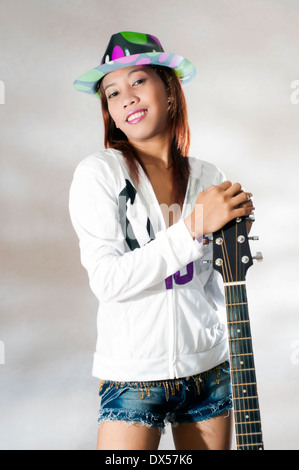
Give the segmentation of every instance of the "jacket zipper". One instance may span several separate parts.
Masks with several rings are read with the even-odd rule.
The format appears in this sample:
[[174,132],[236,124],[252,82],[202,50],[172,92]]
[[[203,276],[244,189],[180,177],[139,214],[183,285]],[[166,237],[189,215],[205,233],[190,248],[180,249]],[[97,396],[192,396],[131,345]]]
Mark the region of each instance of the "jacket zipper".
[[176,335],[175,320],[174,303],[173,301],[174,289],[170,289],[169,288],[168,293],[169,325],[169,374],[170,378],[175,378],[174,361],[175,363],[175,333]]
[[[175,378],[175,360],[176,354],[175,355],[176,340],[175,342],[177,331],[175,323],[174,298],[174,288],[166,290],[168,303],[168,316],[169,338],[169,378]],[[141,166],[140,165],[141,172],[146,186],[151,194],[153,200],[154,200],[157,207],[158,217],[162,223],[163,228],[166,229],[167,228],[165,222],[159,203],[151,183],[147,177]],[[191,182],[191,174],[187,184],[186,192],[183,205],[181,217],[182,218],[185,212],[185,208],[187,200],[189,189]]]

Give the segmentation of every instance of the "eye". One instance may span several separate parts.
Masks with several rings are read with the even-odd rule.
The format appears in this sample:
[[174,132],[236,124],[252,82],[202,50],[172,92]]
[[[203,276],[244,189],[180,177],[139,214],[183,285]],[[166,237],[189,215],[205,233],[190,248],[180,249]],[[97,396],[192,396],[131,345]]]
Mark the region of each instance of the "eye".
[[113,98],[118,95],[118,92],[113,92],[107,96],[107,98],[108,100]]
[[141,78],[139,79],[133,83],[133,86],[138,85],[144,82],[145,82],[146,79],[145,78]]

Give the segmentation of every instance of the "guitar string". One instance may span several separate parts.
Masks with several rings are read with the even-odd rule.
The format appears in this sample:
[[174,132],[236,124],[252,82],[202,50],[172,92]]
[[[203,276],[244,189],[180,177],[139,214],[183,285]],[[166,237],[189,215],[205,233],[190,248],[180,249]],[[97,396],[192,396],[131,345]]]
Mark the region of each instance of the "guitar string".
[[[245,430],[244,434],[252,434],[252,419],[250,419],[251,414],[248,410],[252,410],[251,402],[252,398],[247,398],[252,395],[248,390],[252,388],[250,385],[246,386],[242,385],[242,390],[239,394],[244,398],[244,390],[246,390],[246,394],[243,402],[244,406],[243,408],[247,410],[247,413],[243,410],[243,415],[242,422],[244,421],[245,425],[241,424],[242,434]],[[248,355],[248,340],[242,340],[242,354],[243,354],[240,358],[240,367],[244,366],[245,371],[243,371],[243,383],[251,383],[252,381],[250,378],[251,374],[248,366],[250,361],[248,361],[249,356]],[[245,284],[244,286],[239,286],[239,293],[238,297],[240,305],[239,306],[240,313],[239,314],[240,319],[244,322],[248,320],[246,313],[246,310],[243,304],[246,300],[245,296],[246,290]],[[239,329],[241,332],[241,337],[247,338],[249,331],[249,323],[245,322],[247,323],[242,323],[243,327],[241,329],[241,323]],[[236,254],[236,263],[240,273],[241,276],[242,266],[242,262],[240,253],[238,257]],[[249,440],[246,435],[247,448],[250,447]],[[236,223],[236,240],[238,240],[237,232],[238,228]],[[249,421],[250,422],[246,423],[246,418],[248,412]],[[243,364],[241,364],[241,357],[242,357]],[[239,243],[236,243],[237,248]]]
[[[244,397],[244,383],[247,383],[247,372],[244,366],[247,349],[247,343],[246,339],[239,339],[248,337],[244,330],[245,323],[241,322],[245,320],[243,313],[244,313],[242,302],[242,292],[243,286],[236,285],[235,288],[236,293],[235,297],[237,301],[235,307],[236,320],[239,322],[235,326],[235,335],[237,339],[236,343],[237,347],[236,354],[236,360],[235,358],[236,365],[240,379],[238,394],[238,406],[242,411],[240,414],[240,420],[241,424],[239,425],[243,450],[248,447],[246,432],[242,432],[247,429],[247,424],[243,424],[246,423],[245,410],[250,409],[247,397],[248,395]],[[236,249],[235,258],[236,266],[235,264],[236,280],[238,281],[242,280],[239,274],[241,274],[241,269],[238,239],[238,223],[235,226],[235,231]]]
[[[250,422],[245,425],[250,429],[245,430],[251,435],[250,441],[252,450],[256,450],[256,444],[260,443],[261,429],[259,406],[257,394],[256,377],[252,344],[252,337],[250,321],[248,307],[248,303],[246,285],[240,287],[241,294],[240,299],[242,314],[242,319],[247,322],[242,324],[245,326],[246,332],[245,337],[249,337],[249,340],[246,340],[245,345],[245,353],[246,355],[243,360],[246,370],[246,375],[245,383],[251,384],[244,388],[246,388],[248,395],[246,395],[254,398],[247,398],[247,409],[254,410],[248,413]],[[238,260],[241,270],[242,266],[242,260],[240,255]]]
[[[240,342],[238,330],[240,330],[240,327],[242,318],[241,315],[240,306],[235,305],[232,307],[234,310],[233,316],[236,316],[233,320],[239,322],[234,324],[234,337],[237,339],[234,341],[235,349],[235,367],[238,371],[236,373],[238,377],[238,410],[243,408],[243,412],[238,414],[239,421],[243,422],[244,404],[242,408],[240,398],[242,394],[241,388],[243,389],[242,383],[242,379],[240,359],[240,354],[244,352],[240,350],[243,349],[243,341],[241,344]],[[238,270],[238,245],[237,241],[238,231],[238,225],[236,222],[235,227],[235,264],[235,274],[236,281],[239,281]],[[241,441],[240,445],[244,448],[246,443],[244,441],[245,437],[243,432],[243,425],[238,425],[239,437],[239,442],[241,436]],[[236,304],[240,303],[239,292],[239,287],[237,284],[234,288],[234,298]],[[243,336],[241,333],[241,337]]]
[[[231,359],[235,364],[235,369],[240,369],[241,363],[241,356],[244,364],[248,353],[247,342],[245,343],[246,348],[244,352],[244,340],[240,343],[238,336],[238,330],[241,330],[241,325],[246,325],[239,322],[245,319],[244,314],[244,308],[242,304],[244,299],[242,293],[242,286],[236,286],[227,286],[228,298],[228,303],[231,304],[231,310],[232,316],[231,321],[238,323],[231,323],[229,327],[233,335],[233,344],[231,344],[231,351],[233,351],[235,357]],[[224,246],[222,247],[224,266],[223,277],[232,282],[233,280],[228,254],[223,231],[222,231]],[[240,376],[239,371],[233,373],[237,376],[237,380],[234,379],[234,387],[238,389],[238,398],[240,398],[238,408],[242,407],[240,406],[241,400],[244,400],[243,405],[247,403],[247,409],[250,409],[248,395],[243,398],[243,393],[244,385],[238,381]],[[244,440],[247,433],[243,433],[244,425],[242,424],[238,426],[241,428],[241,433],[237,432],[238,445],[244,447]],[[235,268],[236,276],[235,280],[239,280],[238,271],[239,266],[238,265],[239,260],[238,253],[238,245],[236,242],[236,264]],[[241,423],[244,423],[246,429],[246,423],[242,415],[241,419]],[[243,371],[243,377],[245,372],[245,376],[247,377],[247,372],[248,371]],[[237,305],[232,305],[232,299],[237,299],[233,302]],[[249,423],[249,425],[251,434],[251,419]],[[236,226],[236,241],[237,239],[237,224]],[[245,335],[241,333],[241,337],[247,337]],[[245,379],[245,383],[249,382]],[[239,361],[239,368],[237,365]],[[226,253],[224,255],[224,249]]]
[[[221,246],[222,250],[223,263],[222,267],[222,271],[223,279],[225,283],[233,280],[231,271],[229,263],[229,260],[224,233],[223,231],[221,232],[223,243]],[[228,312],[230,311],[229,305],[232,303],[231,286],[226,286],[225,291],[226,303],[228,306]],[[235,375],[233,364],[233,359],[231,356],[231,380],[234,393],[236,391],[237,385],[235,381]],[[231,339],[233,335],[232,332],[234,323],[229,323],[228,326],[229,341],[230,351],[231,355],[233,352],[233,347]],[[236,432],[237,448],[239,444],[239,438],[236,426],[235,424]],[[228,313],[228,321],[232,321],[233,320]],[[233,408],[236,408],[234,400],[233,402]],[[238,422],[235,419],[235,423]]]
[[[251,417],[250,421],[249,432],[253,434],[252,441],[252,449],[255,450],[256,448],[255,444],[259,442],[261,434],[258,434],[261,432],[259,407],[257,395],[256,376],[255,371],[253,351],[252,345],[252,341],[250,343],[246,342],[247,346],[246,351],[248,355],[248,364],[247,368],[253,370],[249,370],[246,373],[249,378],[247,382],[253,385],[248,386],[251,390],[249,395],[257,398],[248,399],[250,409],[257,410],[251,412]],[[246,323],[248,331],[248,336],[252,339],[251,329],[249,320],[248,309],[246,319],[248,322]],[[247,297],[247,293],[244,285],[242,302],[248,304]]]
[[[250,448],[250,441],[254,439],[253,434],[254,431],[251,417],[253,412],[247,410],[253,409],[252,402],[253,398],[247,398],[253,395],[250,392],[252,388],[250,385],[243,385],[246,384],[252,383],[251,373],[249,365],[250,364],[249,353],[249,344],[247,339],[244,339],[239,346],[239,367],[244,370],[241,372],[243,380],[241,380],[242,386],[239,395],[242,399],[243,407],[243,412],[242,423],[245,422],[240,426],[241,431],[244,436],[243,445],[246,440],[246,448]],[[237,299],[239,304],[238,309],[238,315],[241,322],[239,327],[241,338],[246,338],[251,336],[248,319],[248,311],[245,307],[245,302],[247,305],[246,290],[246,285],[241,285],[237,287],[238,293]],[[241,245],[237,242],[238,238],[238,224],[236,224],[236,232],[235,236],[236,244],[236,278],[241,281],[242,269],[242,260],[240,251]],[[250,420],[246,423],[246,419]],[[249,440],[249,435],[252,436]],[[244,390],[246,391],[244,395]]]
[[[248,409],[248,402],[247,397],[243,399],[244,379],[247,374],[247,372],[242,371],[241,362],[245,363],[244,347],[246,347],[246,339],[240,340],[240,336],[245,339],[244,328],[244,324],[241,322],[244,320],[243,313],[242,299],[241,295],[243,286],[236,285],[234,288],[234,296],[237,305],[234,306],[235,314],[235,318],[238,323],[234,323],[234,332],[236,339],[235,343],[236,347],[236,354],[235,359],[236,369],[238,370],[237,374],[239,378],[238,383],[238,409],[241,410],[239,420],[241,423],[246,422],[244,418],[245,416],[245,409]],[[238,241],[238,222],[235,225],[235,266],[236,280],[240,281],[239,273],[241,272],[239,247]],[[244,428],[246,429],[246,425],[242,424],[239,424],[239,430],[241,437],[241,443],[243,450],[247,445],[247,438],[246,433],[243,432]]]
[[[223,230],[222,232],[222,238],[223,242],[222,246],[223,262],[224,260],[223,269],[223,276],[224,282],[233,282],[233,277],[229,259],[227,247]],[[234,306],[232,305],[232,301],[234,297],[234,292],[235,286],[226,286],[226,296],[227,304],[231,304],[231,308],[228,309],[231,311],[231,319],[229,314],[228,317],[228,321],[234,321],[238,319],[234,317]],[[238,397],[240,388],[239,379],[239,374],[233,370],[234,368],[234,357],[231,358],[232,364],[232,372],[231,377],[232,385],[234,388],[233,393],[233,397],[237,389],[238,391]],[[237,351],[237,345],[235,340],[232,342],[231,338],[235,338],[235,323],[229,323],[228,328],[229,329],[230,345],[231,354],[236,353]],[[235,419],[236,436],[237,444],[238,448],[241,444],[243,447],[243,436],[240,436],[237,428],[237,419]],[[233,405],[234,409],[238,408],[234,400]],[[235,366],[237,360],[235,355]],[[242,442],[240,444],[240,437]]]
[[[251,336],[251,333],[249,323],[249,318],[246,314],[246,310],[243,304],[248,304],[245,286],[226,286],[227,299],[227,303],[231,304],[232,308],[232,321],[244,321],[244,323],[239,323],[241,333],[241,337]],[[255,425],[260,422],[259,415],[253,414],[253,421],[248,411],[249,419],[248,423],[242,418],[241,422],[245,424],[240,426],[242,435],[241,438],[242,443],[240,443],[240,436],[238,436],[238,445],[244,447],[244,440],[243,436],[252,435],[256,434],[256,438],[258,438],[258,431],[259,427]],[[233,279],[223,230],[222,235],[223,242],[222,249],[224,264],[222,268],[224,282],[233,281]],[[240,348],[239,340],[234,341],[235,354],[236,353],[242,354],[243,365],[245,365],[245,369],[249,369],[246,358],[252,357],[253,351],[248,349],[248,342],[245,343],[245,350]],[[238,280],[238,268],[241,273],[242,266],[242,262],[237,252],[238,248],[238,243],[236,243],[236,280]],[[252,384],[255,384],[255,377],[252,383],[251,371],[244,370],[243,372],[245,379],[245,383]],[[247,410],[254,408],[250,402],[251,398],[247,398],[253,394],[249,392],[244,399],[244,403],[246,399]],[[243,392],[244,386],[242,386],[242,393],[240,393],[239,375],[237,372],[237,384],[234,377],[233,381],[234,385],[238,387],[239,391],[238,396],[243,396]],[[237,337],[236,333],[237,323],[232,323],[229,327],[234,333],[233,337]],[[250,447],[256,450],[256,442],[252,442],[252,444],[249,443],[245,446]],[[231,301],[232,297],[237,300],[237,305],[233,306]],[[249,433],[245,432],[243,434],[243,429],[247,430],[246,425],[249,425]],[[237,356],[236,354],[235,359],[235,363],[237,366]],[[237,223],[236,225],[236,241],[237,239]],[[241,328],[241,324],[245,326],[245,328]],[[240,344],[244,347],[244,341]],[[247,330],[242,334],[243,329]],[[256,422],[256,417],[258,418],[257,423]],[[223,253],[225,249],[226,254]]]
[[[241,373],[243,380],[241,378],[242,386],[239,392],[239,397],[242,398],[243,408],[243,416],[242,420],[241,431],[244,436],[243,445],[245,440],[247,449],[254,448],[252,444],[255,440],[257,430],[255,422],[255,418],[256,412],[247,410],[255,410],[254,398],[247,398],[254,395],[252,392],[252,385],[243,385],[246,384],[253,384],[254,382],[250,364],[252,364],[252,356],[248,355],[252,353],[252,348],[250,348],[250,344],[251,332],[249,320],[247,304],[246,285],[235,286],[238,292],[237,299],[239,305],[237,306],[238,316],[241,322],[239,327],[241,338],[249,338],[249,340],[245,339],[240,342],[238,340],[239,355],[239,368],[244,370]],[[241,280],[244,268],[240,251],[241,247],[240,243],[236,243],[236,279]],[[238,240],[238,224],[236,224],[236,229],[235,240]]]
[[[250,347],[250,343],[246,340],[246,357],[247,359],[246,364],[246,369],[252,369],[252,357],[254,356],[248,355],[253,353]],[[253,418],[250,419],[249,426],[249,433],[256,433],[255,416],[256,413],[252,411],[248,414]],[[247,370],[245,376],[246,374],[246,383],[254,384],[255,381],[253,375],[253,370]],[[243,319],[249,320],[246,324],[247,326],[247,336],[251,339],[251,334],[249,318],[247,314],[245,319],[246,310],[243,315]],[[255,398],[248,398],[247,403],[249,409],[255,409],[254,402]],[[246,294],[245,285],[242,291],[242,302],[247,302],[247,298]],[[252,389],[252,385],[248,385],[247,390],[248,396],[253,396]],[[241,308],[245,311],[244,307]],[[245,356],[244,358],[244,364],[245,362]]]
[[[250,410],[250,400],[247,392],[244,398],[245,383],[249,383],[248,377],[247,364],[248,343],[246,339],[241,340],[243,341],[238,340],[238,356],[236,356],[236,361],[239,365],[241,385],[239,389],[239,407],[243,410],[241,414],[242,415],[240,428],[242,436],[242,446],[249,448],[247,435],[248,425],[246,422],[246,416],[247,414],[245,410]],[[238,304],[237,308],[239,320],[240,322],[236,332],[236,337],[239,333],[242,338],[247,338],[248,328],[248,323],[240,323],[246,320],[244,313],[243,299],[244,299],[242,294],[245,286],[236,286],[237,293],[237,300]],[[236,222],[235,229],[236,251],[235,255],[236,259],[236,279],[241,281],[242,268],[242,264],[240,250],[240,245],[238,242],[238,232],[239,224]],[[251,420],[249,420],[249,431],[251,434]],[[242,407],[241,404],[241,399],[242,401]]]

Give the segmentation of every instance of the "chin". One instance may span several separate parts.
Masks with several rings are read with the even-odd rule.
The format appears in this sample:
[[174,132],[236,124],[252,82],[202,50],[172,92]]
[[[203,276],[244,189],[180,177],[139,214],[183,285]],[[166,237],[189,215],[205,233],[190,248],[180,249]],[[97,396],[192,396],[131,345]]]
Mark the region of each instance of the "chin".
[[131,133],[126,134],[129,141],[133,142],[134,144],[134,141],[139,143],[144,141],[145,142],[146,142],[158,137],[165,137],[165,130],[161,132],[161,129],[157,130],[149,131],[145,132],[143,131]]

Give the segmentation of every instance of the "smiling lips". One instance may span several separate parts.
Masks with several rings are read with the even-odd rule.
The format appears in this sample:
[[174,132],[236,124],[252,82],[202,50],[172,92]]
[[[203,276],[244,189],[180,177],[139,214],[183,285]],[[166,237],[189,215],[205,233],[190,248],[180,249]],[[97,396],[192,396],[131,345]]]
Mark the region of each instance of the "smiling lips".
[[130,124],[135,124],[139,122],[145,117],[147,110],[145,109],[141,109],[131,113],[127,116],[126,121]]

